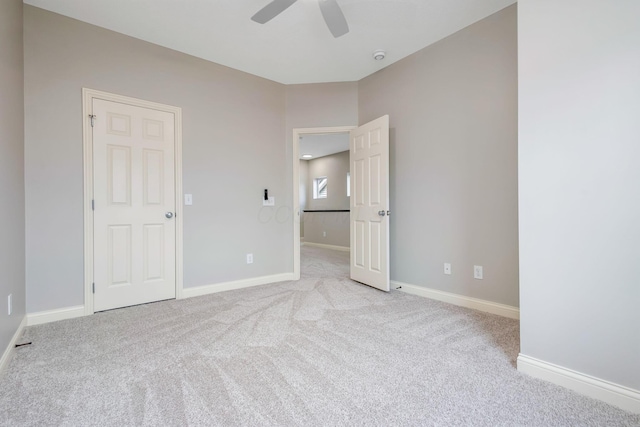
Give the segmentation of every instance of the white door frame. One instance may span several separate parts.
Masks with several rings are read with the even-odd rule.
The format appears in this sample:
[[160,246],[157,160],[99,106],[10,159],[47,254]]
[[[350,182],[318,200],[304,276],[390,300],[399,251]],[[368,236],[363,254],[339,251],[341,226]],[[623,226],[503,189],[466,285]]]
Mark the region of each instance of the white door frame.
[[84,193],[84,305],[85,316],[94,313],[93,287],[94,247],[93,238],[94,234],[92,201],[94,197],[93,192],[93,152],[91,119],[93,99],[98,99],[167,112],[174,114],[175,126],[175,166],[175,201],[176,241],[175,256],[176,268],[175,273],[176,299],[182,299],[183,281],[183,219],[182,196],[182,112],[181,108],[139,99],[86,88],[82,88],[83,106],[83,147]]
[[300,280],[300,216],[301,214],[299,206],[299,161],[299,140],[302,135],[317,134],[325,134],[348,133],[352,130],[357,128],[357,126],[342,126],[338,127],[301,128],[293,128],[293,147],[292,151],[293,155],[293,247],[294,258],[293,263],[293,280]]

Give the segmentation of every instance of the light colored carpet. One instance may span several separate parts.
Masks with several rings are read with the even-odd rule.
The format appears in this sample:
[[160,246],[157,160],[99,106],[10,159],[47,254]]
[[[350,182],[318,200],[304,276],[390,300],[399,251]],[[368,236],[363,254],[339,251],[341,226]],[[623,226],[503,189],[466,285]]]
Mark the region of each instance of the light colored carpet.
[[333,425],[626,426],[640,426],[640,417],[516,372],[514,365],[518,350],[518,322],[398,292],[385,293],[348,281],[348,253],[303,247],[303,279],[189,299],[144,305],[28,328],[23,339],[34,341],[30,347],[20,348],[0,382],[0,425],[66,426],[301,425]]

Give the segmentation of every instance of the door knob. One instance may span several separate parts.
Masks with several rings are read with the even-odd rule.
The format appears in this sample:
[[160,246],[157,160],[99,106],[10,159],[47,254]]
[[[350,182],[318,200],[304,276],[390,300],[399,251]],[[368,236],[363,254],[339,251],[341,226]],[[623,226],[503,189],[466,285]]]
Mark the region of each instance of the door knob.
[[378,211],[378,215],[384,217],[386,214],[387,213],[383,210],[379,210],[381,211]]
[[175,215],[171,212],[166,212],[165,215],[166,218],[170,219]]

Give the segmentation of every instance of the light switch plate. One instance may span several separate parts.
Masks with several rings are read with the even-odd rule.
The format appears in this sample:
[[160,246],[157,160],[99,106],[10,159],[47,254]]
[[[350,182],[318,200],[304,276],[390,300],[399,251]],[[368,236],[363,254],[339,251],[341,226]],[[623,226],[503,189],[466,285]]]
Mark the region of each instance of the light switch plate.
[[268,200],[264,200],[264,197],[263,200],[263,206],[275,206],[275,198],[274,196],[270,196],[269,195]]
[[187,205],[191,205],[193,204],[192,195],[193,194],[184,194],[184,204]]

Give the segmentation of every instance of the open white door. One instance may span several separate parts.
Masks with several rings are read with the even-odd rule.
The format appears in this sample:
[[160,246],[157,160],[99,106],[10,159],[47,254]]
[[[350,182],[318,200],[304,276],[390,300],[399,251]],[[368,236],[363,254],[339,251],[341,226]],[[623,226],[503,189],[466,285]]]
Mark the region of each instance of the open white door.
[[351,279],[385,291],[390,291],[389,254],[389,167],[389,116],[384,116],[351,131],[350,138],[351,187],[350,208],[351,251],[350,272]]
[[98,311],[174,298],[176,294],[176,274],[175,167],[174,162],[175,132],[174,113],[98,99],[94,99],[92,108],[95,119],[93,130],[94,218],[94,310]]

